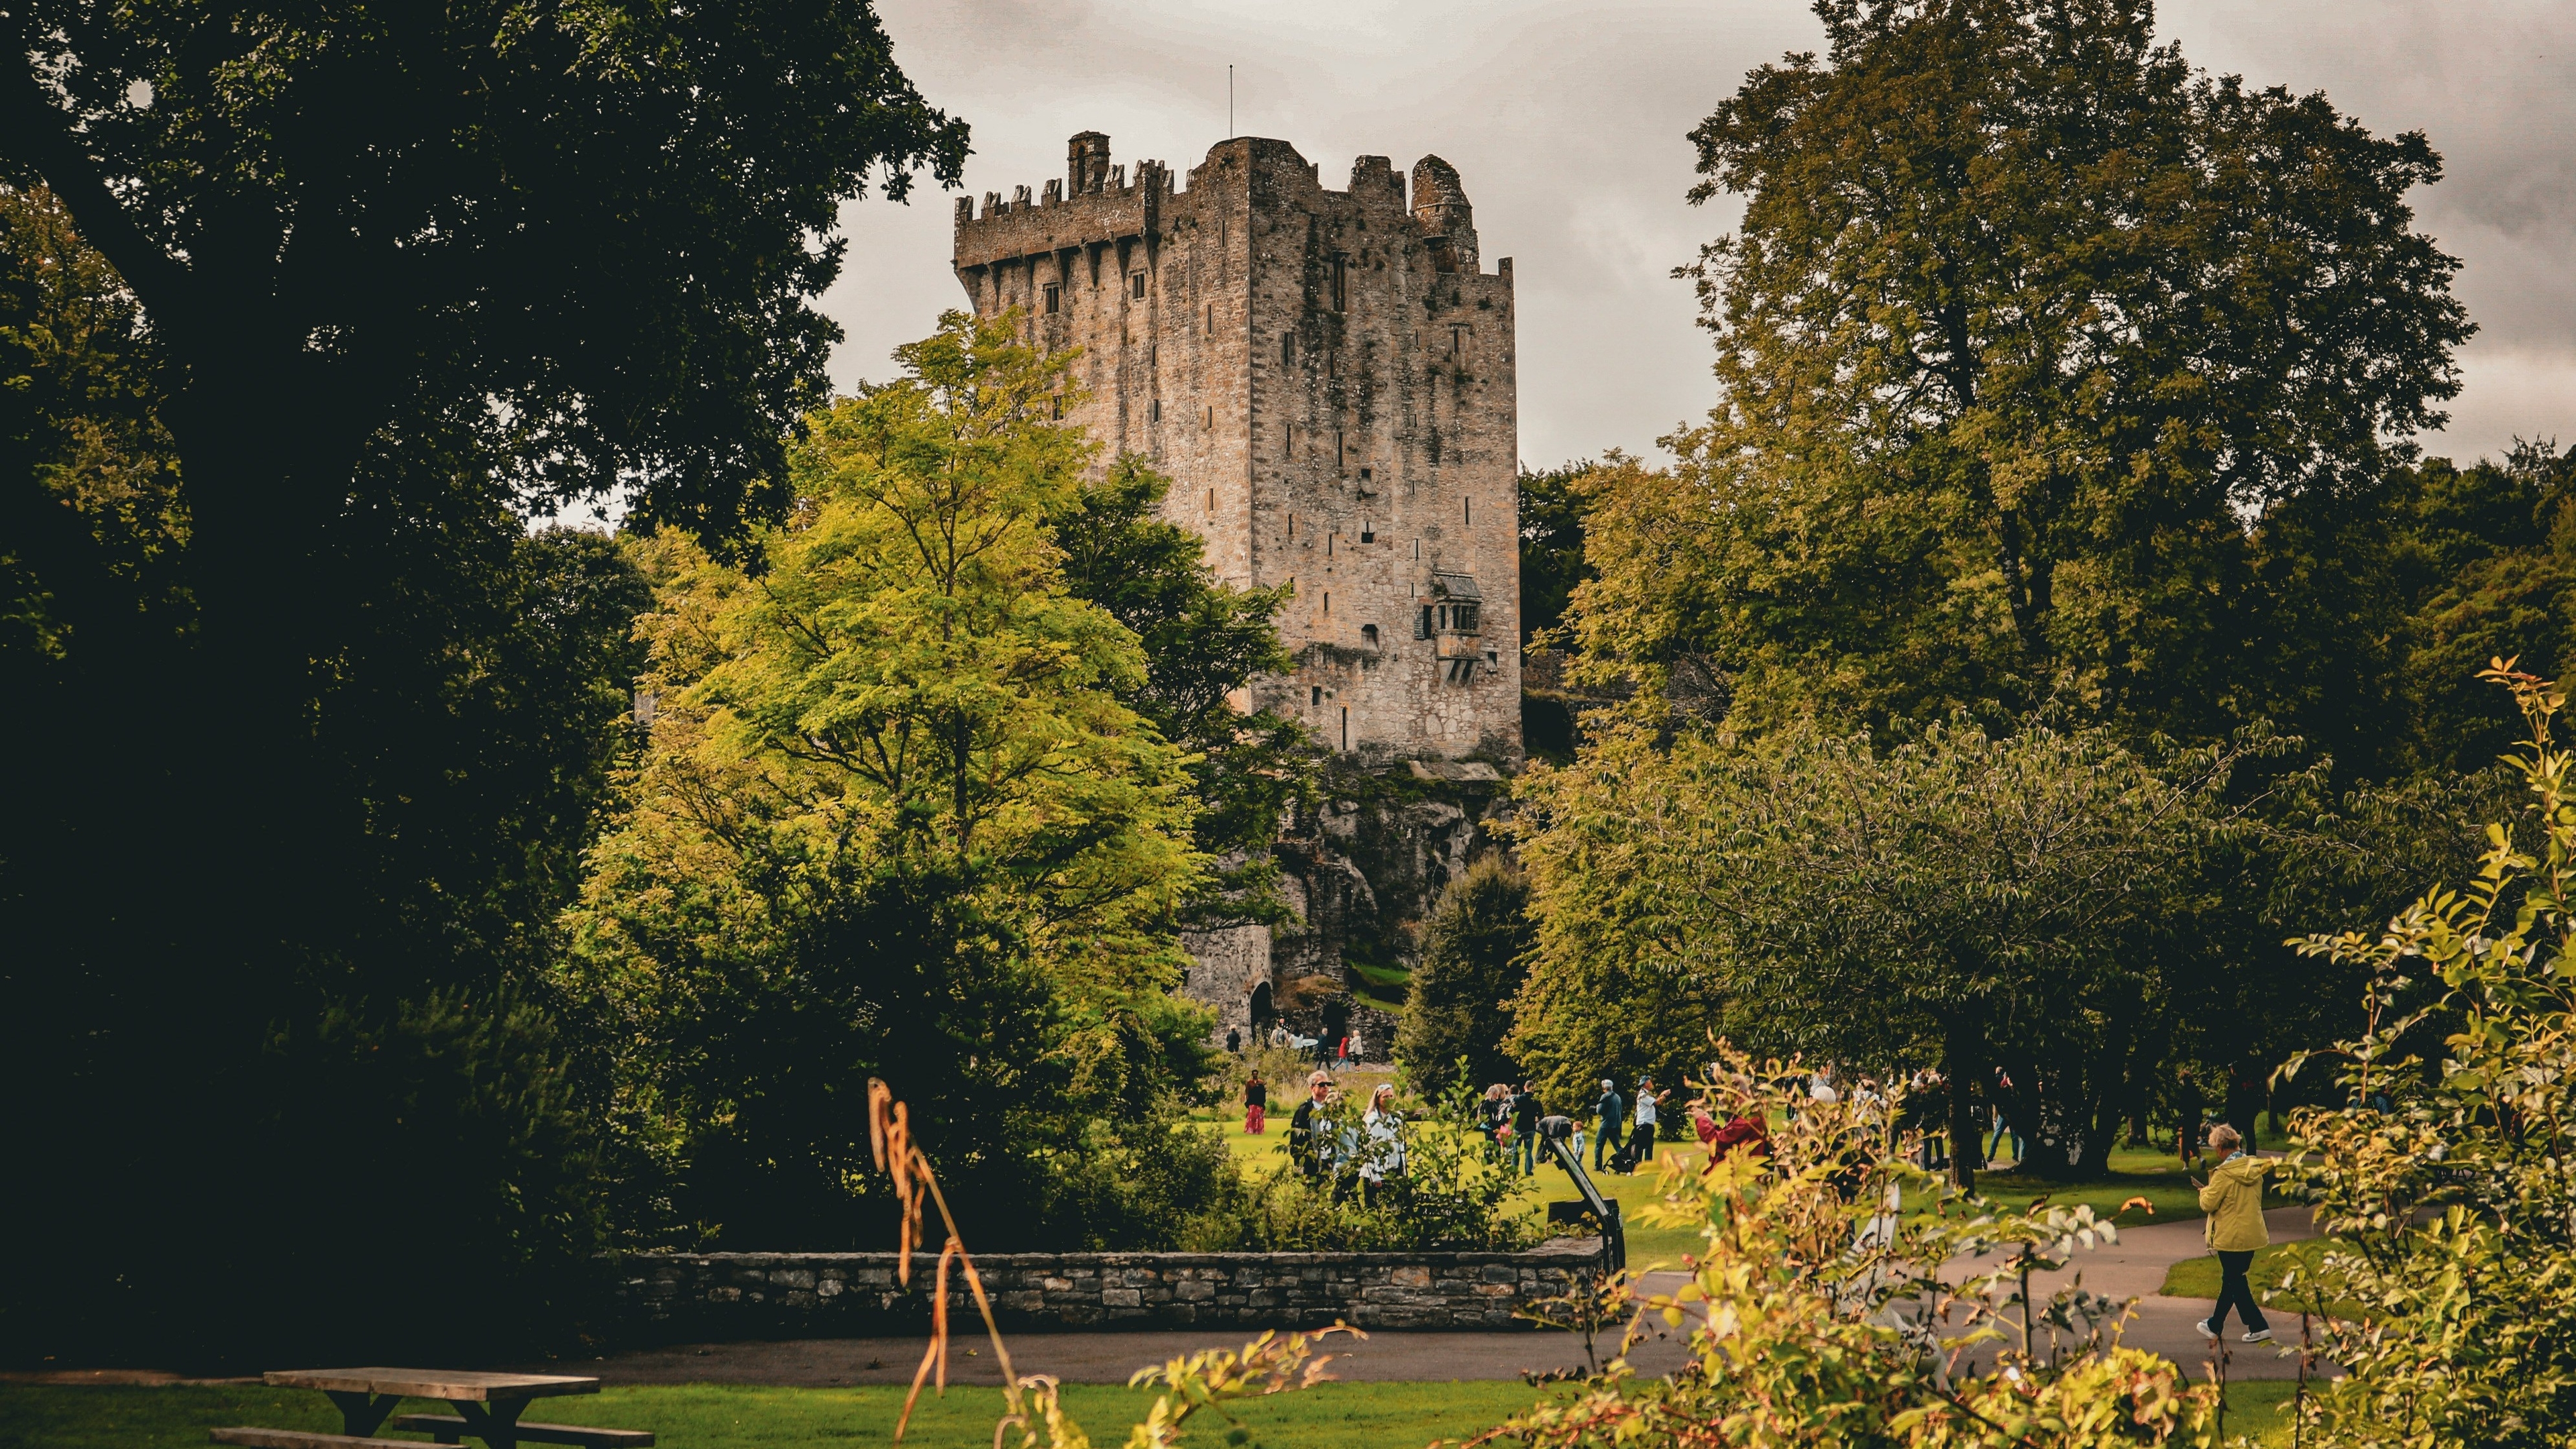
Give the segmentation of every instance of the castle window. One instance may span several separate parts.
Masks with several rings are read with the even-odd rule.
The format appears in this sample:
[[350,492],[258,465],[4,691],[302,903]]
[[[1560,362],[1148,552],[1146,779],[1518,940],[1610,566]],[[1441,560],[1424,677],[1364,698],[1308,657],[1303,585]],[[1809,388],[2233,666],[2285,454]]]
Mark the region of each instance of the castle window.
[[1213,409],[1212,404],[1207,406],[1205,414],[1205,426],[1212,429],[1213,425]]
[[[1364,517],[1360,534],[1360,542],[1367,544],[1374,542],[1373,522]],[[1363,469],[1363,478],[1367,477],[1367,470]]]
[[1142,300],[1146,295],[1146,275],[1142,270],[1131,274],[1131,298]]
[[1283,366],[1292,366],[1294,362],[1294,333],[1283,333],[1281,340],[1281,362]]
[[1336,253],[1331,262],[1331,305],[1333,310],[1338,312],[1347,310],[1347,286],[1346,273],[1347,257]]
[[1345,434],[1340,430],[1336,430],[1335,434],[1336,444],[1336,463],[1337,473],[1345,466],[1346,458]]
[[1043,309],[1046,315],[1056,315],[1059,311],[1059,284],[1048,283],[1043,286]]
[[1322,614],[1329,618],[1331,598],[1328,590],[1322,593]]
[[1149,421],[1159,421],[1159,398],[1149,400]]
[[1419,609],[1415,638],[1419,640],[1432,639],[1434,630],[1433,619],[1433,605],[1424,605]]
[[1349,709],[1346,705],[1340,708],[1340,748],[1347,752],[1350,746],[1349,729]]
[[1216,506],[1216,489],[1210,488],[1207,494],[1207,507],[1210,512],[1213,512]]
[[1320,686],[1312,686],[1310,690],[1310,707],[1320,707],[1322,700],[1323,692]]
[[1478,605],[1461,603],[1450,606],[1453,627],[1460,632],[1473,632],[1477,629]]
[[1463,509],[1463,524],[1472,526],[1472,496],[1462,499]]
[[1063,416],[1063,399],[1061,395],[1056,395],[1051,398],[1051,415],[1054,420],[1061,420]]
[[1372,649],[1379,648],[1379,630],[1375,624],[1362,625],[1362,636],[1367,646]]

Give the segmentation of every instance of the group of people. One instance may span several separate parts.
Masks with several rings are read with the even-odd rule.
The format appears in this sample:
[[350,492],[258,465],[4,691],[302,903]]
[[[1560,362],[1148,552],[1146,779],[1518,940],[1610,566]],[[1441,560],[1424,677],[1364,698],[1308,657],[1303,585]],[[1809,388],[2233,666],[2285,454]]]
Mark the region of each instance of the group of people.
[[1487,1089],[1480,1102],[1477,1129],[1484,1140],[1486,1159],[1527,1177],[1537,1172],[1540,1124],[1546,1113],[1534,1083],[1496,1083]]
[[[1312,1182],[1330,1181],[1335,1202],[1343,1201],[1355,1185],[1365,1205],[1376,1206],[1386,1192],[1401,1186],[1409,1159],[1403,1133],[1404,1117],[1395,1102],[1396,1089],[1391,1082],[1376,1086],[1358,1120],[1335,1123],[1332,1107],[1342,1100],[1329,1072],[1317,1070],[1309,1074],[1307,1095],[1293,1111],[1288,1128],[1288,1146],[1301,1174]],[[1267,1087],[1257,1070],[1249,1075],[1245,1090],[1247,1131],[1259,1136],[1265,1129]]]
[[[1325,1058],[1327,1045],[1324,1038],[1297,1034],[1282,1025],[1275,1025],[1267,1036],[1268,1044],[1275,1049],[1293,1051],[1318,1064]],[[1329,1042],[1330,1054],[1337,1068],[1346,1068],[1364,1056],[1365,1044],[1360,1031],[1354,1027]],[[1245,1039],[1241,1027],[1228,1026],[1224,1047],[1229,1054],[1241,1054]]]

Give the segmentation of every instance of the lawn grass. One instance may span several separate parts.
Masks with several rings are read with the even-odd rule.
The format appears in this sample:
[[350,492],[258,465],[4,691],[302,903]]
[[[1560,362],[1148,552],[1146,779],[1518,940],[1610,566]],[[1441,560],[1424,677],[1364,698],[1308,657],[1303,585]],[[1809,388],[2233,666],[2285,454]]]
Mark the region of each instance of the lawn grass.
[[[595,1397],[549,1400],[541,1406],[545,1421],[651,1429],[666,1449],[778,1449],[782,1446],[888,1445],[905,1391],[902,1387],[796,1388],[714,1385],[610,1387]],[[0,1445],[12,1449],[196,1449],[212,1427],[237,1424],[337,1433],[340,1417],[318,1393],[251,1386],[180,1385],[163,1387],[0,1387]],[[1465,1439],[1534,1404],[1543,1391],[1507,1382],[1332,1383],[1228,1406],[1248,1435],[1238,1449],[1413,1449],[1439,1439]],[[999,1389],[960,1387],[941,1398],[925,1394],[904,1443],[922,1449],[987,1449],[1003,1405]],[[1099,1443],[1118,1444],[1151,1402],[1152,1394],[1115,1386],[1074,1385],[1064,1389],[1065,1410]],[[2267,1445],[2288,1443],[2290,1382],[2258,1381],[2230,1386],[2228,1427]],[[1198,1443],[1234,1443],[1223,1420],[1204,1420]],[[445,1412],[444,1406],[416,1400],[404,1412]]]
[[[803,1389],[723,1385],[610,1387],[598,1395],[545,1401],[531,1419],[652,1430],[667,1449],[741,1449],[844,1444],[888,1445],[906,1390],[895,1386]],[[204,1445],[209,1428],[238,1424],[338,1433],[341,1419],[320,1393],[249,1386],[186,1385],[162,1387],[0,1387],[0,1446],[54,1449],[139,1449]],[[1436,1438],[1467,1438],[1534,1404],[1542,1393],[1516,1381],[1449,1383],[1332,1383],[1228,1406],[1254,1443],[1292,1449],[1414,1449]],[[988,1449],[1004,1403],[999,1389],[959,1387],[938,1398],[925,1391],[904,1442],[922,1449]],[[1066,1410],[1098,1443],[1120,1444],[1154,1395],[1117,1386],[1072,1385],[1063,1390]],[[1226,1444],[1228,1424],[1209,1419],[1200,1442]],[[402,1412],[448,1412],[443,1404],[406,1402]]]

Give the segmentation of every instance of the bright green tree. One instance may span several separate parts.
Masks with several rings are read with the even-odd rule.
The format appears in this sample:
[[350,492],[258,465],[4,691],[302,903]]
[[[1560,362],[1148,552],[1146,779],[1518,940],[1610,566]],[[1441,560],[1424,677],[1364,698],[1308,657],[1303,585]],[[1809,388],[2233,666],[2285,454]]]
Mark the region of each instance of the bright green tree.
[[1026,1244],[1042,1232],[1052,1184],[1116,1149],[1092,1129],[1171,1135],[1158,1111],[1205,1021],[1164,994],[1179,978],[1175,915],[1205,868],[1188,835],[1197,811],[1182,753],[1124,701],[1147,677],[1138,637],[1103,608],[1068,593],[1051,522],[1076,508],[1092,447],[1077,430],[1048,420],[1069,378],[1069,353],[1044,359],[1014,341],[1010,324],[949,314],[937,335],[897,352],[907,376],[818,413],[792,457],[800,505],[788,523],[758,537],[757,570],[722,563],[668,531],[650,543],[661,603],[647,619],[659,718],[616,827],[598,846],[575,927],[582,981],[634,1025],[625,1073],[639,1136],[669,1144],[689,1224],[738,1246],[874,1240],[862,1182],[865,1081],[882,1076],[910,1102],[916,1134],[975,1189],[955,1204],[992,1232]]
[[2375,137],[2325,101],[2193,73],[2175,46],[2156,46],[2145,0],[2063,6],[2032,0],[1817,0],[1827,49],[1757,68],[1694,134],[1704,178],[1693,198],[1744,197],[1743,222],[1696,266],[1722,397],[1705,423],[1681,435],[1676,468],[1613,481],[1649,493],[1593,520],[1598,577],[1575,604],[1576,635],[1600,671],[1657,683],[1679,669],[1709,676],[1707,710],[1751,725],[1833,707],[1864,722],[1969,709],[2002,719],[2055,700],[2131,728],[2209,740],[2265,709],[2260,680],[2235,671],[2251,599],[2248,519],[2285,501],[2361,488],[2406,460],[2400,440],[2432,424],[2457,385],[2450,351],[2470,330],[2447,287],[2456,264],[2413,226],[2406,193],[2440,174],[2423,136]]
[[1288,589],[1243,589],[1219,582],[1205,563],[1201,537],[1159,516],[1171,483],[1140,458],[1128,454],[1082,486],[1076,506],[1052,519],[1067,588],[1076,597],[1096,603],[1139,637],[1146,660],[1143,678],[1119,690],[1119,697],[1192,758],[1188,767],[1199,806],[1192,841],[1212,866],[1185,912],[1192,926],[1280,920],[1288,910],[1277,894],[1273,849],[1284,809],[1311,794],[1323,751],[1301,723],[1274,710],[1237,708],[1255,675],[1286,673],[1293,665],[1274,624]]

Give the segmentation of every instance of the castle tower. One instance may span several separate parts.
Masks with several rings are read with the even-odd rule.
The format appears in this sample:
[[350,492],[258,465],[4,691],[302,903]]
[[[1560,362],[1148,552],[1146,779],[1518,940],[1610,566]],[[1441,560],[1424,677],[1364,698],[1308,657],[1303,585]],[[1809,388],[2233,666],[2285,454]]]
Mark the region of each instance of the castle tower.
[[1091,131],[1070,138],[1065,180],[956,205],[954,270],[978,314],[1020,308],[1035,346],[1084,349],[1077,371],[1090,397],[1069,413],[1114,455],[1138,452],[1174,480],[1164,516],[1203,535],[1211,567],[1231,584],[1294,589],[1279,624],[1297,667],[1256,687],[1260,702],[1301,716],[1327,745],[1370,759],[1520,758],[1515,343],[1511,260],[1483,273],[1468,199],[1454,167],[1425,156],[1407,184],[1383,157],[1359,157],[1343,192],[1321,187],[1317,169],[1284,141],[1240,137],[1217,145],[1179,188],[1162,162],[1111,166],[1108,137]]

